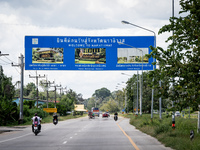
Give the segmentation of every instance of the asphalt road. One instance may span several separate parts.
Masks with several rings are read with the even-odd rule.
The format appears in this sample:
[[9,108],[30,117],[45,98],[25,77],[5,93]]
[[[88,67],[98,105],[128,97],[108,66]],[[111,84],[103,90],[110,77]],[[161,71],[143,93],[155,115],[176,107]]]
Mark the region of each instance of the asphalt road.
[[114,121],[113,116],[107,118],[97,117],[94,119],[88,119],[88,117],[73,119],[60,122],[56,125],[52,124],[42,124],[42,132],[36,136],[31,132],[31,127],[21,128],[17,128],[16,131],[9,132],[5,132],[0,135],[0,150],[135,150],[171,150],[165,147],[154,138],[139,131],[135,129],[135,127],[129,124],[129,119],[121,118],[120,117],[118,121]]

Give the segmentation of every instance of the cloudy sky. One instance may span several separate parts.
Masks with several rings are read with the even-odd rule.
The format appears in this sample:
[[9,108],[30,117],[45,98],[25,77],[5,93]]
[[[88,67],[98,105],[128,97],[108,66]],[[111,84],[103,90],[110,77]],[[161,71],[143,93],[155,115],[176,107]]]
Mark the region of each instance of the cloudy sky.
[[[0,62],[6,75],[13,78],[13,84],[20,80],[20,71],[19,67],[12,67],[11,62],[18,65],[18,58],[21,54],[25,55],[24,38],[26,35],[49,36],[148,36],[153,36],[153,33],[128,25],[124,25],[120,21],[125,20],[148,29],[152,30],[156,33],[157,45],[166,49],[167,45],[165,42],[166,38],[172,33],[167,33],[160,35],[157,34],[160,28],[164,25],[169,23],[169,19],[172,15],[172,0],[94,0],[0,0],[0,50],[2,54],[9,54],[9,56],[0,56]],[[130,76],[120,74],[123,72],[130,75],[137,73],[136,71],[37,71],[38,74],[42,75],[46,74],[51,82],[55,80],[56,84],[60,84],[64,87],[73,89],[77,94],[81,93],[85,99],[91,97],[95,90],[104,87],[108,88],[111,92],[115,90],[117,83],[126,82]],[[29,78],[29,75],[34,76],[36,75],[36,71],[25,70],[24,79],[24,84],[26,85],[31,82],[36,82],[34,78]],[[175,16],[178,16],[178,12],[180,11],[179,0],[174,0],[175,4]]]

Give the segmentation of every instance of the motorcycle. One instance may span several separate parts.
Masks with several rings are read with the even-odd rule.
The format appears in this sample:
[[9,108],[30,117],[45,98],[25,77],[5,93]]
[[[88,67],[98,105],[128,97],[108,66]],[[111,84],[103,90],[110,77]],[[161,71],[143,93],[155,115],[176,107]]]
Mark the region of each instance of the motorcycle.
[[36,137],[39,132],[40,132],[38,122],[39,121],[35,121],[34,124],[33,131],[35,135]]
[[53,123],[55,126],[58,122],[58,120],[57,119],[53,119]]
[[118,116],[116,115],[114,115],[114,120],[117,121],[118,120]]
[[94,119],[96,117],[93,115],[89,115],[89,119]]

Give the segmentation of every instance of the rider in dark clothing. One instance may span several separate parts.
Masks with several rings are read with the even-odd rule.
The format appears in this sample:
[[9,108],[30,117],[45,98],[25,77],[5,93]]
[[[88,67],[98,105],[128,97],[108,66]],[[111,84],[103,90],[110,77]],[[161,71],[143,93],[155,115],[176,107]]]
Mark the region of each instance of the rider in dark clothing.
[[55,119],[57,123],[58,121],[58,116],[55,112],[53,115],[53,122]]
[[116,111],[114,114],[114,120],[117,121],[118,119],[118,113]]

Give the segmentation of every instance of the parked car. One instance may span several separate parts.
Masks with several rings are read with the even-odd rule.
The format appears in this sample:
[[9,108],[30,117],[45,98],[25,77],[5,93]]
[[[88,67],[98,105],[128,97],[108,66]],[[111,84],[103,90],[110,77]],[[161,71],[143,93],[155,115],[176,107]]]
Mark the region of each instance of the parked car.
[[105,117],[107,117],[108,119],[109,115],[106,111],[105,113],[102,114],[102,118]]
[[178,111],[176,111],[175,114],[175,116],[181,116],[180,112]]

